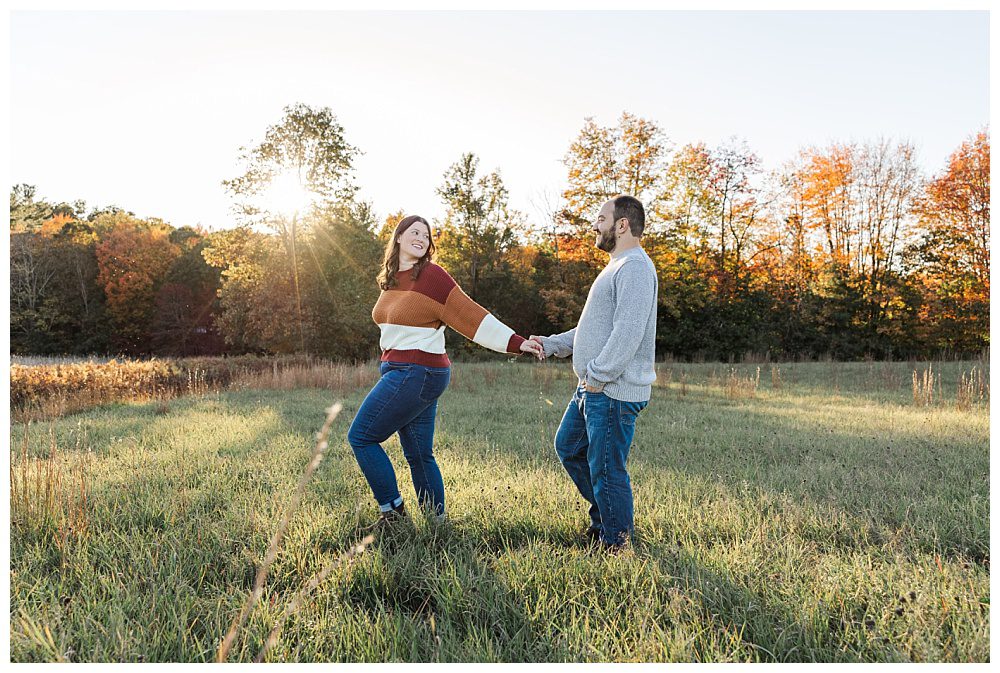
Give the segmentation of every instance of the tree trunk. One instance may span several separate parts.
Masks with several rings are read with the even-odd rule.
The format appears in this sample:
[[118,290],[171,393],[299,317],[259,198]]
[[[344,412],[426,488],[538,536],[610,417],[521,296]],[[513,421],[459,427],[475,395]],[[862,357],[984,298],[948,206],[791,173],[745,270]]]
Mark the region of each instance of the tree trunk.
[[300,348],[303,353],[306,351],[304,338],[304,333],[299,282],[296,247],[297,213],[293,215],[291,225],[291,260],[293,275],[293,281],[296,303],[296,312],[300,342]]

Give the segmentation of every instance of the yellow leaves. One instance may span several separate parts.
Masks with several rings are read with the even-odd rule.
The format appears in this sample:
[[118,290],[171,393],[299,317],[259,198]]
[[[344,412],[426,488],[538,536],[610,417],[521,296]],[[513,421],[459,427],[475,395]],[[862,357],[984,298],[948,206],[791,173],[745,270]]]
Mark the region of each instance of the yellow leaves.
[[40,235],[51,238],[61,233],[65,225],[76,220],[70,215],[61,212],[55,214],[49,219],[44,222],[40,230]]
[[624,112],[614,127],[601,127],[591,118],[586,118],[584,126],[570,147],[563,161],[567,169],[568,187],[562,192],[569,212],[586,221],[595,215],[596,211],[605,200],[618,193],[628,193],[644,201],[657,193],[663,176],[668,143],[661,130],[655,122]]

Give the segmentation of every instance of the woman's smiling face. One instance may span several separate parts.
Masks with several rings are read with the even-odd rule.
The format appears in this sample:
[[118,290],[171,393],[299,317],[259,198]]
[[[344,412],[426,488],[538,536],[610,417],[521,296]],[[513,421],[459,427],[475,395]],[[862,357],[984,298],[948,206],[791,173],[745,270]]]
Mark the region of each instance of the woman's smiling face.
[[400,251],[401,255],[406,254],[419,260],[427,251],[430,245],[430,234],[429,227],[421,222],[415,222],[400,235],[399,239]]

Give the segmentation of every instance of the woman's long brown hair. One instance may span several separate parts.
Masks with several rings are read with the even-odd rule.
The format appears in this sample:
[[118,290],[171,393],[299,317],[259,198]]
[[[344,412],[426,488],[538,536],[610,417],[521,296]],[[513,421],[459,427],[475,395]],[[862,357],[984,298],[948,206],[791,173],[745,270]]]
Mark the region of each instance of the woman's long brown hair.
[[399,271],[399,236],[417,221],[427,226],[430,241],[426,252],[412,268],[412,279],[416,280],[424,267],[431,263],[435,248],[431,226],[423,217],[412,215],[402,219],[397,226],[385,249],[383,265],[378,277],[378,285],[383,290],[388,290],[398,285],[397,275]]

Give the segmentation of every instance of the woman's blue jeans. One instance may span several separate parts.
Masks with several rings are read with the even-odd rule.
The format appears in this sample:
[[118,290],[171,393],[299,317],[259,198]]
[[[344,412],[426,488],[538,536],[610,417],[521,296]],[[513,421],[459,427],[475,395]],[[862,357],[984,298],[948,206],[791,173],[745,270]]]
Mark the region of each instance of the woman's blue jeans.
[[591,528],[600,531],[604,543],[616,545],[625,542],[633,533],[633,493],[626,465],[635,429],[636,418],[648,403],[618,401],[601,392],[587,392],[581,383],[570,400],[555,438],[555,449],[560,460],[581,494],[590,504]]
[[382,362],[380,366],[381,378],[362,403],[348,431],[348,439],[361,469],[382,512],[402,503],[392,463],[380,444],[398,431],[403,452],[410,469],[418,501],[421,506],[429,506],[437,515],[443,515],[445,506],[443,478],[432,451],[437,401],[448,385],[450,378],[450,367],[439,368],[407,363]]

